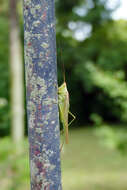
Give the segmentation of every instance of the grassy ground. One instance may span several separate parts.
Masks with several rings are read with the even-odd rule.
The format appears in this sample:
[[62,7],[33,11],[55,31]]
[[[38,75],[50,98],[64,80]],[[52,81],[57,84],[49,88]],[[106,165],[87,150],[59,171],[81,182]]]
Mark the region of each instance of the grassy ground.
[[63,185],[63,189],[66,190],[127,190],[127,164],[126,157],[122,157],[120,153],[116,151],[110,150],[100,145],[99,140],[94,134],[92,130],[88,129],[81,129],[77,130],[73,130],[70,135],[70,142],[69,146],[65,148],[65,152],[62,156],[62,163]]
[[[62,174],[63,190],[127,190],[127,166],[126,157],[121,156],[117,151],[110,150],[100,145],[98,138],[94,134],[92,130],[88,129],[80,129],[76,130],[72,130],[70,133],[70,141],[69,145],[64,146],[62,154],[61,152],[62,166]],[[28,152],[28,148],[27,141],[24,142],[24,149],[20,155],[16,155],[14,148],[9,140],[10,139],[2,139],[0,142],[0,190],[26,190],[30,189],[29,184],[29,175]]]

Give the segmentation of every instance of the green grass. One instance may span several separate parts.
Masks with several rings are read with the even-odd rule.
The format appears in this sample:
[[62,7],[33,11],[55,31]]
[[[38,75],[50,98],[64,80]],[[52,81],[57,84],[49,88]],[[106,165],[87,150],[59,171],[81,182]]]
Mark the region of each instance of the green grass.
[[[61,162],[62,168],[62,174],[63,190],[127,190],[127,157],[123,156],[118,152],[113,150],[109,150],[109,149],[100,145],[99,140],[91,129],[80,129],[76,130],[70,130],[70,140],[69,145],[64,146],[61,154],[62,164]],[[15,150],[14,146],[8,138],[0,139],[0,190],[26,190],[30,189],[29,184],[29,171],[28,152],[28,148],[27,139],[23,144],[23,150],[17,154]]]
[[[26,190],[30,189],[29,186],[29,170],[28,151],[28,144],[26,140],[22,143],[22,148],[19,152],[18,147],[15,146],[8,137],[0,140],[0,189],[3,190]],[[16,147],[17,148],[17,152],[16,149]]]
[[127,190],[127,164],[126,157],[122,157],[122,155],[118,152],[113,150],[109,150],[109,149],[101,145],[100,146],[99,140],[95,135],[93,131],[94,130],[86,129],[77,129],[79,130],[74,130],[70,132],[70,143],[69,145],[65,147],[64,153],[62,155],[62,167],[63,185],[63,189],[66,190]]

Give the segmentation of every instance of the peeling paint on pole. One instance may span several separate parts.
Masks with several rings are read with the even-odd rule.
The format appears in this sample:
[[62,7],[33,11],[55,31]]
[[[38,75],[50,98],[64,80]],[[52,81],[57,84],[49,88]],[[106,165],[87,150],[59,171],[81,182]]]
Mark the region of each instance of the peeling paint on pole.
[[61,190],[61,182],[60,159],[59,124],[58,108],[57,99],[57,80],[56,57],[56,50],[55,27],[54,4],[54,0],[24,0],[24,27],[25,41],[25,64],[26,80],[27,102],[28,132],[29,130],[30,156],[31,180],[31,190]]

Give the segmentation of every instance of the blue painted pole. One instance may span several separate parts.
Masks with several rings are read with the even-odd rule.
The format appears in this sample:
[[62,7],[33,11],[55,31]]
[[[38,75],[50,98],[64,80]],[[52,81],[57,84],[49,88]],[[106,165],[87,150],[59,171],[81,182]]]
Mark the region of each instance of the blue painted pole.
[[54,4],[54,0],[24,0],[24,26],[25,58],[25,73],[26,77],[27,107],[28,126],[28,130],[30,149],[30,162],[31,184],[31,190],[61,190],[61,181],[60,158],[60,142],[59,123],[57,91],[57,80],[56,57],[56,48],[55,25]]

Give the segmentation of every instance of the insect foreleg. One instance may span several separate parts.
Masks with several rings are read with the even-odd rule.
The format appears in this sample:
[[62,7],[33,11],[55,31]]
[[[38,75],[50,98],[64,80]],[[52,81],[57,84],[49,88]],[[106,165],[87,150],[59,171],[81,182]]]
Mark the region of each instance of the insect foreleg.
[[68,112],[72,117],[73,119],[69,122],[68,126],[72,125],[71,124],[76,118],[70,111]]

